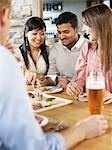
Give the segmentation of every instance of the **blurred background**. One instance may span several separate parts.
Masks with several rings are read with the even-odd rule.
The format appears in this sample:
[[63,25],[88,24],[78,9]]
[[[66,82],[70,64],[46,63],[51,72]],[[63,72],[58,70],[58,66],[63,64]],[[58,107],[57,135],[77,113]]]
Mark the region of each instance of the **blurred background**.
[[44,20],[47,28],[46,33],[46,44],[49,46],[51,46],[54,42],[58,40],[57,29],[56,31],[55,21],[59,14],[65,11],[69,11],[75,13],[78,17],[78,19],[80,27],[82,27],[82,21],[81,12],[86,8],[95,4],[102,3],[104,3],[112,8],[112,0],[22,0],[16,1],[18,0],[12,0],[12,9],[11,22],[11,26],[9,34],[9,38],[13,40],[17,45],[17,46],[21,45],[23,37],[22,39],[24,27],[24,25],[26,21],[29,17],[34,16],[42,17]]

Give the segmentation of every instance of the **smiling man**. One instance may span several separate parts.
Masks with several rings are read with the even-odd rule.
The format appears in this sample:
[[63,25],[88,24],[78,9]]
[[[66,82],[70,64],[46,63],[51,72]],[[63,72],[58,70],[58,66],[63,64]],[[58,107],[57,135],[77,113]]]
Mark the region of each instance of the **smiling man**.
[[88,43],[88,40],[83,37],[79,32],[80,32],[80,28],[78,24],[78,20],[76,15],[70,12],[65,12],[61,14],[60,14],[58,18],[56,20],[56,24],[59,37],[59,41],[56,43],[55,43],[50,52],[49,59],[49,67],[48,74],[58,74],[60,75],[59,80],[60,83],[63,88],[66,88],[67,83],[76,77],[74,70],[75,70],[75,65],[80,52],[83,48],[86,43]]

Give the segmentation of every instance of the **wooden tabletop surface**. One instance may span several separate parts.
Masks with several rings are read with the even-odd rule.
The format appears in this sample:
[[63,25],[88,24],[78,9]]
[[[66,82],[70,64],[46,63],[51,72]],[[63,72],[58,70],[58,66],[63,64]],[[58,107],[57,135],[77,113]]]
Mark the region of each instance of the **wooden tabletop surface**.
[[[57,108],[47,111],[40,113],[40,114],[45,116],[48,117],[49,121],[49,122],[56,121],[61,122],[59,121],[63,122],[63,124],[70,126],[74,125],[75,123],[81,119],[83,119],[89,116],[88,108],[87,106],[87,102],[81,102],[74,100],[75,101],[71,104],[61,107]],[[100,137],[95,138],[90,140],[85,141],[79,144],[75,147],[74,146],[73,150],[112,150],[112,104],[108,104],[110,105],[105,105],[102,112],[105,117],[108,121],[109,123],[109,127],[110,127],[107,133]],[[62,93],[54,94],[53,95],[64,98],[71,99],[66,93],[67,92],[60,92]],[[46,129],[48,129],[50,123],[46,126]]]

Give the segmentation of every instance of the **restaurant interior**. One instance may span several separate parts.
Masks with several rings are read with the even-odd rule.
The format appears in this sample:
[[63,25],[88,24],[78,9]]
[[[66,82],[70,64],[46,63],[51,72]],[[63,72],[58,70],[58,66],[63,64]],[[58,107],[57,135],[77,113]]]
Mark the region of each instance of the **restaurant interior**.
[[[46,30],[45,34],[46,38],[45,40],[46,44],[48,47],[52,47],[54,43],[58,41],[58,34],[55,22],[59,14],[63,12],[68,11],[75,13],[78,17],[78,19],[80,27],[83,25],[82,20],[81,12],[88,7],[97,4],[103,3],[107,5],[112,8],[112,1],[110,0],[22,0],[16,1],[18,0],[13,0],[12,7],[11,21],[11,25],[9,35],[9,39],[13,40],[17,49],[23,42],[23,35],[24,25],[27,19],[28,19],[33,16],[37,16],[43,18],[44,21],[46,25]],[[33,87],[33,90],[28,90],[28,95],[33,107],[33,111],[35,115],[40,123],[42,127],[45,132],[52,131],[60,131],[72,126],[73,125],[78,121],[87,117],[91,115],[90,114],[88,108],[87,100],[87,96],[85,93],[79,97],[75,97],[67,95],[66,91],[63,89],[57,86],[55,90],[54,91],[54,87],[50,87],[49,89],[45,88],[43,93],[43,89],[42,88],[40,93],[37,89]],[[105,117],[109,122],[109,128],[107,132],[107,133],[100,137],[96,137],[90,140],[87,140],[73,148],[73,150],[112,150],[112,102],[111,104],[102,106],[102,112]],[[38,105],[39,109],[37,109],[37,105],[34,104],[40,101],[43,101]],[[83,34],[82,30],[80,32]],[[30,89],[30,84],[28,88]],[[111,93],[111,97],[112,99],[112,95]]]
[[[82,26],[82,22],[81,11],[90,6],[100,3],[104,3],[111,7],[112,7],[112,1],[110,0],[18,0],[20,1],[13,0],[12,7],[11,27],[10,29],[9,38],[13,39],[13,40],[17,45],[17,46],[21,45],[22,41],[23,32],[24,26],[24,24],[29,17],[34,16],[42,17],[44,19],[46,26],[46,42],[48,46],[51,46],[58,38],[57,31],[55,23],[55,20],[59,14],[65,11],[70,11],[74,13],[78,16],[78,21],[81,28]],[[19,32],[16,32],[17,31]]]

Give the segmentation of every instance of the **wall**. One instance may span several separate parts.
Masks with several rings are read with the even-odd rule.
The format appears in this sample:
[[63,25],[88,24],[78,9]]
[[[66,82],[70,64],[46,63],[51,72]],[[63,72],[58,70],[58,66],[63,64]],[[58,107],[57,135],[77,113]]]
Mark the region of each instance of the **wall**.
[[[68,0],[67,2],[67,0],[63,2],[63,10],[61,11],[44,11],[43,15],[44,19],[49,18],[53,18],[52,19],[57,18],[59,14],[65,11],[70,11],[76,14],[77,15],[80,27],[82,27],[82,20],[81,11],[85,9],[86,7],[86,0],[70,0],[70,1]],[[50,20],[45,20],[45,21],[47,28],[47,36],[48,38],[52,38],[53,33],[52,35],[53,31],[55,35],[56,33],[57,35],[57,30],[55,24],[50,23],[52,22],[51,19]]]
[[[32,0],[22,0],[16,1],[18,0],[13,0],[12,7],[12,14],[11,25],[9,37],[14,40],[14,41],[17,45],[17,46],[21,44],[22,42],[23,36],[22,38],[23,34],[24,25],[27,19],[32,16]],[[81,11],[86,8],[86,1],[84,0],[67,0],[63,2],[63,11],[70,11],[75,12],[78,17],[79,23],[81,27],[82,24]],[[52,24],[50,19],[45,21],[47,28],[47,33],[51,33],[50,34],[46,36],[49,38],[53,38],[55,33],[56,35],[57,33],[57,32],[55,24]],[[51,17],[54,18],[58,17],[58,16],[62,11],[44,11],[43,14],[43,19]]]
[[84,10],[86,7],[86,1],[82,0],[78,0],[76,1],[72,1],[68,2],[70,1],[65,1],[63,7],[63,11],[70,11],[76,14],[78,18],[79,24],[81,27],[82,25],[82,18],[81,14],[82,10]]
[[16,42],[17,46],[17,47],[22,43],[23,39],[23,35],[24,25],[27,19],[32,16],[32,11],[31,0],[22,0],[16,1],[18,0],[12,0],[12,7],[11,14],[12,12],[11,19],[11,25],[9,33],[9,38],[13,40],[15,44]]

